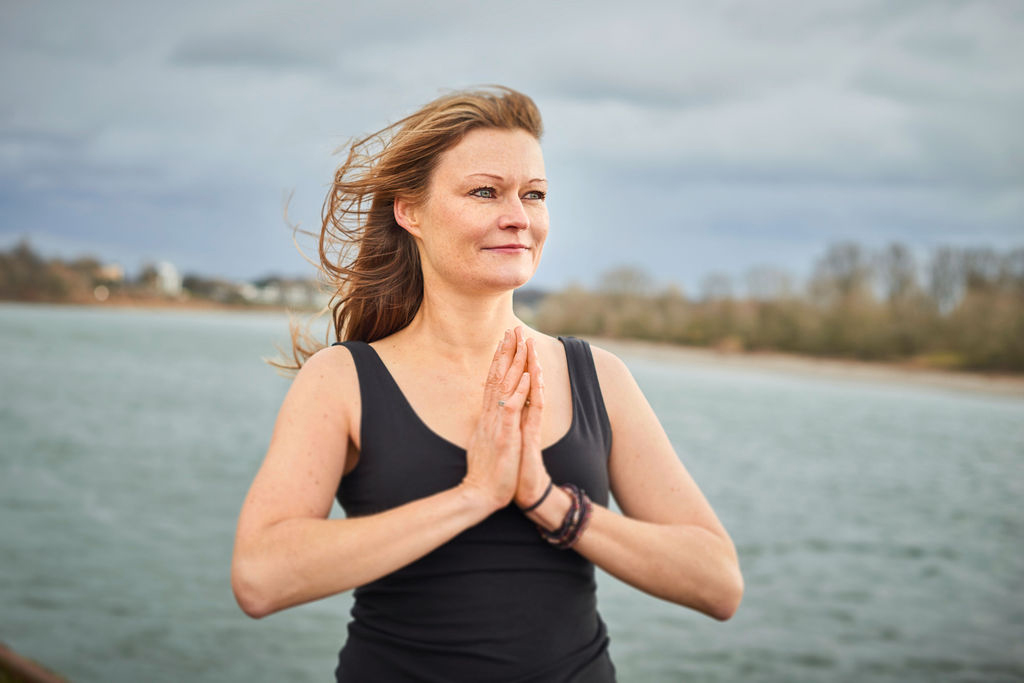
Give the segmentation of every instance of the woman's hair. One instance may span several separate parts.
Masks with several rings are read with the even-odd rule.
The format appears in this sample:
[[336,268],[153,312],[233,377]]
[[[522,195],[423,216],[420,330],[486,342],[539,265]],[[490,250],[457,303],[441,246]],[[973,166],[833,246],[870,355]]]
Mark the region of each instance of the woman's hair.
[[[532,98],[506,87],[494,86],[483,89],[454,92],[439,98],[392,125],[347,145],[347,158],[335,172],[333,183],[324,203],[318,244],[320,276],[333,295],[326,309],[331,310],[334,336],[339,340],[375,341],[402,329],[412,321],[423,299],[423,282],[418,250],[413,237],[394,220],[394,200],[400,197],[414,204],[426,201],[431,175],[442,153],[459,143],[468,132],[478,128],[523,129],[539,140],[542,134],[542,118]],[[292,324],[292,362],[274,362],[279,368],[296,370],[323,345],[316,342],[301,328]]]

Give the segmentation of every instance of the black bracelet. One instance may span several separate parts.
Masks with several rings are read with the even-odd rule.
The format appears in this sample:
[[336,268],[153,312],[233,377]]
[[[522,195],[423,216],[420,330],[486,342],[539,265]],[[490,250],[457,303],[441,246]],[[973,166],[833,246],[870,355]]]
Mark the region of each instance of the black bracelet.
[[556,548],[561,549],[572,548],[578,541],[588,526],[592,513],[593,505],[589,498],[583,490],[572,484],[567,484],[560,487],[570,495],[570,507],[560,527],[554,531],[548,531],[538,524],[537,528],[543,538]]
[[582,489],[580,492],[582,500],[581,506],[581,510],[578,521],[568,538],[556,546],[561,549],[568,549],[573,547],[578,541],[588,526],[592,514],[593,504]]
[[570,497],[570,507],[565,516],[559,528],[553,531],[548,531],[539,524],[536,525],[541,536],[551,544],[557,544],[563,541],[569,535],[579,510],[579,499],[574,492],[578,490],[572,483],[558,487],[567,492]]
[[522,508],[521,510],[523,513],[527,513],[539,507],[546,499],[550,493],[553,488],[554,484],[552,479],[542,495],[535,503],[526,508]]
[[557,548],[563,549],[570,547],[578,540],[581,526],[589,515],[587,508],[589,501],[584,492],[573,484],[568,484],[560,486],[570,497],[570,506],[560,527],[554,531],[548,531],[538,524],[537,527],[540,534],[544,539]]

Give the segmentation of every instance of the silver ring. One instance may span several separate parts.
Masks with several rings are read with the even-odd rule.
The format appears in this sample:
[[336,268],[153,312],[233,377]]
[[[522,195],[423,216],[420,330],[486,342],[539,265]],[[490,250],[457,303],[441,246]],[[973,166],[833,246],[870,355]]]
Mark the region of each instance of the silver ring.
[[502,407],[505,405],[505,401],[503,400],[499,400],[498,402],[498,406],[501,407]]

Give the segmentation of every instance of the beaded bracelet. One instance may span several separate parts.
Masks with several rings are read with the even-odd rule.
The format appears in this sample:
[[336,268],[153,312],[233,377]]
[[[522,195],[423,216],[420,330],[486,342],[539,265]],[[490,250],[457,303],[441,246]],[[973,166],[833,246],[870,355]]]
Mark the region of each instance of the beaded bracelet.
[[583,493],[585,505],[583,515],[577,530],[574,536],[566,547],[570,548],[575,545],[582,536],[588,526],[592,516],[593,504],[591,500]]
[[550,543],[555,544],[562,542],[568,535],[572,528],[576,516],[579,510],[579,500],[570,487],[573,485],[569,484],[558,487],[567,492],[570,496],[570,507],[565,516],[560,526],[553,531],[549,531],[538,525],[536,525],[542,537]]
[[538,529],[542,537],[558,549],[567,549],[572,547],[576,544],[589,523],[592,512],[593,505],[583,490],[572,484],[567,484],[559,487],[570,495],[571,502],[570,507],[560,527],[554,531],[548,531],[538,525]]

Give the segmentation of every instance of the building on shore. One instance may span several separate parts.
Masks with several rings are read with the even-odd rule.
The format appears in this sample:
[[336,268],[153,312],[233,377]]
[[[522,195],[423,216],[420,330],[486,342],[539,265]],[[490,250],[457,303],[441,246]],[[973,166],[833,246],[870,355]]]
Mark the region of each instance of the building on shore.
[[156,274],[156,286],[159,293],[168,296],[177,297],[182,294],[182,278],[177,268],[171,263],[167,261],[159,261],[154,266]]

